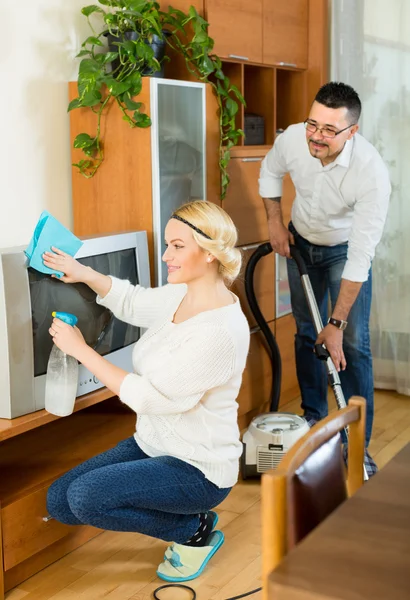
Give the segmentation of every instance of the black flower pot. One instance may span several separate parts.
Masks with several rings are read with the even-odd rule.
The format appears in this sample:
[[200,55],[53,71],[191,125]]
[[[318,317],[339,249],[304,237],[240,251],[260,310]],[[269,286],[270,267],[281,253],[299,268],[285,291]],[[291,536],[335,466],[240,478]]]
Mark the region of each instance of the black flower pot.
[[[163,61],[165,56],[166,46],[166,41],[157,35],[153,34],[152,37],[152,41],[145,40],[145,43],[153,49],[155,57],[161,65],[161,69],[158,71],[153,71],[148,67],[142,71],[142,75],[163,78],[164,76],[164,68]],[[134,31],[129,31],[117,36],[113,35],[108,32],[105,35],[107,39],[109,51],[114,52],[118,52],[118,47],[115,43],[126,41],[126,40],[135,41],[139,38],[139,34]],[[111,63],[113,72],[120,66],[120,60],[116,59]],[[171,33],[163,29],[163,34],[164,38]]]

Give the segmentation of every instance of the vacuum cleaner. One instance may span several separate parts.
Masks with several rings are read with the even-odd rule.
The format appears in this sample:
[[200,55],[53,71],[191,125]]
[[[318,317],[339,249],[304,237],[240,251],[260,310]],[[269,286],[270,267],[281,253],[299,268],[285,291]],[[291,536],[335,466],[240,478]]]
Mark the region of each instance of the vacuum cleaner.
[[[260,476],[263,472],[277,467],[285,453],[302,437],[308,432],[310,428],[305,418],[291,413],[283,412],[278,412],[281,384],[282,368],[280,352],[276,339],[265,320],[257,302],[254,287],[254,272],[259,260],[273,251],[270,243],[266,242],[257,247],[248,262],[245,273],[245,291],[249,305],[257,323],[266,340],[270,357],[272,372],[272,383],[270,395],[270,413],[256,416],[251,422],[243,437],[243,451],[241,459],[241,473],[243,479]],[[323,330],[323,324],[320,313],[304,261],[297,247],[293,245],[289,247],[291,256],[296,262],[307,302],[317,336]],[[339,410],[347,406],[338,373],[327,349],[321,344],[317,344],[314,350],[318,359],[324,361],[326,366],[329,384],[333,391]],[[364,466],[364,480],[369,479]],[[349,432],[345,429],[346,437]]]

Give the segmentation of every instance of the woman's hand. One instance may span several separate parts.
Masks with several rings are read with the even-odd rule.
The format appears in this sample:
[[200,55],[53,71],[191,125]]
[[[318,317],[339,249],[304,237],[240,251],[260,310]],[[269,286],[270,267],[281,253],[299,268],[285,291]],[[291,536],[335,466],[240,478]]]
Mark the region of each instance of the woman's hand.
[[63,276],[59,277],[53,275],[51,276],[59,279],[65,283],[74,283],[83,282],[88,269],[71,256],[60,250],[54,247],[52,247],[53,252],[45,252],[43,255],[43,261],[46,267],[55,270],[63,272]]
[[65,353],[72,356],[77,359],[83,348],[87,345],[82,334],[78,328],[65,323],[58,318],[54,318],[51,326],[48,331],[53,338],[53,341],[57,347]]

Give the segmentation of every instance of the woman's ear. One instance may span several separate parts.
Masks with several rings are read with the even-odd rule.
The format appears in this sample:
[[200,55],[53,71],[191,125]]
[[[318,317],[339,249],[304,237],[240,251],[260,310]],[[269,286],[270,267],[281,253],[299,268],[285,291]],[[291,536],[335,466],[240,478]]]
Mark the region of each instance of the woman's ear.
[[210,263],[213,262],[214,258],[211,254],[208,254],[207,259],[206,257],[206,262]]

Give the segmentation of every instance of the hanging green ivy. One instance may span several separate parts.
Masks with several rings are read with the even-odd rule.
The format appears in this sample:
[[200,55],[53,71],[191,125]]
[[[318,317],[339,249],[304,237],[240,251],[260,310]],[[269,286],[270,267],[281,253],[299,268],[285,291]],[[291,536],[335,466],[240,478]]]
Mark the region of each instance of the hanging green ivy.
[[[89,107],[97,116],[97,125],[95,134],[81,133],[74,139],[74,148],[82,149],[85,158],[74,164],[83,176],[90,178],[96,174],[104,159],[104,147],[101,135],[101,121],[107,104],[113,99],[123,114],[123,119],[132,127],[148,127],[152,124],[149,116],[144,112],[142,103],[136,100],[142,88],[142,76],[162,70],[162,65],[155,55],[151,42],[161,40],[184,57],[188,70],[199,80],[210,84],[215,92],[219,108],[220,141],[221,199],[225,197],[229,181],[227,168],[230,158],[230,149],[238,143],[243,131],[235,126],[239,103],[246,104],[239,90],[224,74],[221,58],[212,53],[214,42],[208,35],[208,24],[191,5],[187,14],[170,6],[167,12],[161,11],[159,3],[142,0],[97,0],[106,10],[96,4],[84,7],[81,12],[88,20],[92,33],[83,43],[78,55],[81,59],[78,75],[78,97],[71,101],[68,107],[69,111],[81,107]],[[99,17],[100,27],[97,33],[90,20],[91,15]],[[108,36],[110,41],[108,50],[106,40]],[[162,62],[169,60],[166,55]]]

